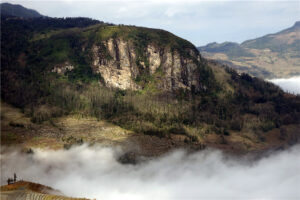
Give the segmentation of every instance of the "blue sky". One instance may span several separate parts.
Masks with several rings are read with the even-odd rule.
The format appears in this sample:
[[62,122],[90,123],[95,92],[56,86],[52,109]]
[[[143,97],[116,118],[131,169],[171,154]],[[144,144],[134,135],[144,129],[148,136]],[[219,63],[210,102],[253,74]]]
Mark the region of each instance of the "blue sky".
[[300,0],[288,1],[269,0],[261,1],[247,1],[227,0],[217,1],[213,0],[209,1],[197,0],[148,0],[144,1],[132,0],[94,0],[90,1],[66,0],[32,0],[30,1],[14,0],[1,1],[19,4],[29,8],[35,9],[42,14],[52,17],[70,17],[81,16],[93,18],[108,22],[141,26],[164,29],[169,31],[192,42],[197,46],[204,45],[211,42],[222,42],[226,41],[241,42],[245,40],[255,38],[266,34],[273,33],[292,26],[295,22],[300,20]]

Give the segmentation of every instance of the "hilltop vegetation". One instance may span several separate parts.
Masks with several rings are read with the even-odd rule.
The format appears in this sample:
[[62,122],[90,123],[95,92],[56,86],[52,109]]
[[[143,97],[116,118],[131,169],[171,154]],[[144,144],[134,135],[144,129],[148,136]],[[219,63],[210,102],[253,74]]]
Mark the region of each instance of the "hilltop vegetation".
[[[73,114],[105,120],[137,134],[151,135],[163,138],[169,138],[174,134],[186,136],[186,144],[193,144],[210,143],[209,136],[213,135],[221,139],[214,141],[218,144],[226,144],[226,138],[234,135],[233,140],[238,137],[253,141],[249,148],[255,148],[255,143],[264,143],[268,132],[282,129],[282,143],[293,140],[291,136],[295,131],[285,131],[282,127],[298,125],[300,118],[300,97],[286,94],[276,86],[245,74],[240,75],[235,71],[214,62],[209,62],[202,58],[192,44],[166,31],[130,26],[124,26],[109,24],[85,18],[57,18],[17,19],[7,18],[1,21],[2,31],[1,50],[1,97],[3,101],[21,109],[25,115],[31,119],[32,123],[41,124],[59,117]],[[132,48],[127,50],[136,57],[130,61],[131,70],[136,66],[136,75],[131,81],[138,86],[136,90],[107,87],[103,74],[96,72],[94,67],[95,59],[93,49],[98,48],[96,58],[105,69],[112,72],[114,67],[121,74],[123,60],[120,48],[123,43]],[[149,46],[158,48],[156,53],[162,60],[160,65],[151,73]],[[55,73],[54,68],[62,63],[73,67],[63,73]],[[181,70],[179,77],[174,76],[174,70],[176,57]],[[164,87],[163,81],[171,79],[172,87]],[[170,55],[173,59],[170,66],[165,64],[167,59],[166,55]],[[111,41],[113,50],[109,49],[108,41]],[[196,73],[190,73],[192,66]],[[173,69],[171,73],[167,75],[169,69]],[[187,74],[192,74],[191,81]],[[8,139],[4,133],[1,137]]]

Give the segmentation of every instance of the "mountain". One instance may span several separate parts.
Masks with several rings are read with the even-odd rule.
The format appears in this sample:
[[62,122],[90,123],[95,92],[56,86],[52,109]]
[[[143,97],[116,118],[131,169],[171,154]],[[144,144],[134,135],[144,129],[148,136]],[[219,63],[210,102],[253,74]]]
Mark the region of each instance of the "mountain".
[[291,51],[300,52],[300,21],[299,21],[295,23],[293,27],[284,30],[274,34],[270,34],[253,40],[248,40],[242,43],[241,46],[245,48],[260,49],[269,49],[274,52],[278,52],[287,53],[285,52],[289,50]]
[[20,5],[13,4],[7,3],[2,3],[0,4],[1,8],[1,16],[21,17],[24,18],[32,18],[43,17],[43,15],[42,15],[36,11],[32,9],[28,9]]
[[241,72],[249,73],[251,75],[263,78],[285,78],[300,75],[300,22],[296,22],[293,27],[284,30],[274,34],[270,34],[256,39],[246,41],[240,44],[229,42],[218,44],[214,42],[202,47],[197,47],[204,57],[211,59],[217,60]]
[[230,57],[251,57],[255,56],[237,43],[230,42],[226,42],[219,44],[215,42],[214,43],[210,43],[203,47],[198,47],[198,50],[202,52],[203,51],[213,53],[221,53],[225,54]]
[[[191,43],[167,31],[142,27],[109,24],[86,18],[33,18],[27,19],[7,18],[1,21],[2,32],[1,43],[1,110],[1,144],[6,145],[18,145],[28,149],[34,147],[69,148],[73,145],[79,145],[85,142],[93,144],[98,143],[123,145],[135,153],[148,156],[157,156],[173,148],[184,147],[196,150],[207,147],[215,147],[237,152],[255,151],[273,148],[283,148],[297,142],[299,137],[300,107],[300,97],[285,93],[277,86],[246,74],[239,74],[235,71],[214,61],[204,59]],[[126,162],[134,157],[126,153],[122,162]],[[222,48],[228,48],[237,44],[229,44]]]

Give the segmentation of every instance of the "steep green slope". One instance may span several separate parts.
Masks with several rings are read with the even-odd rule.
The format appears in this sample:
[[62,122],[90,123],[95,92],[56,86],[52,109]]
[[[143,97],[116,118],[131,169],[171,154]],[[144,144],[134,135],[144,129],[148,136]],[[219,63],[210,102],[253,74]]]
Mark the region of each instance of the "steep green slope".
[[[300,101],[298,97],[286,94],[273,84],[265,82],[257,78],[253,78],[246,74],[239,75],[233,70],[205,60],[191,43],[168,32],[161,30],[129,26],[117,26],[83,18],[67,19],[54,19],[49,18],[33,20],[8,19],[1,22],[5,30],[1,39],[1,80],[1,96],[4,101],[22,109],[25,114],[30,117],[33,123],[43,123],[65,115],[74,114],[84,116],[93,116],[100,120],[105,120],[135,133],[158,136],[162,138],[170,138],[174,134],[186,136],[186,144],[194,144],[209,143],[213,141],[217,144],[226,144],[224,137],[231,137],[233,141],[237,138],[251,139],[253,149],[256,143],[265,143],[266,134],[286,126],[293,126],[299,124]],[[291,140],[289,131],[283,132],[282,143]],[[209,139],[213,135],[219,139]],[[51,25],[43,26],[46,22]]]
[[245,72],[257,77],[266,78],[282,78],[300,75],[300,22],[296,22],[293,27],[287,29],[274,34],[270,34],[256,39],[248,40],[240,44],[227,42],[221,44],[213,43],[198,48],[205,58],[217,60],[232,67],[240,72]]

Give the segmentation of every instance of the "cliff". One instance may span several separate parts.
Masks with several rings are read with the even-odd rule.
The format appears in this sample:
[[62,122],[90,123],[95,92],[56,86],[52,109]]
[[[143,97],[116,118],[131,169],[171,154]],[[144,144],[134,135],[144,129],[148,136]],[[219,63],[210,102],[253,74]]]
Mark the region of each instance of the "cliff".
[[[201,58],[200,54],[192,44],[165,31],[160,30],[126,26],[110,26],[106,27],[96,26],[95,27],[84,30],[85,34],[80,34],[76,37],[83,43],[78,46],[82,54],[89,55],[89,60],[88,64],[92,69],[92,73],[98,75],[105,86],[125,90],[127,89],[136,90],[144,89],[146,83],[159,74],[159,80],[157,79],[155,84],[158,89],[166,91],[173,91],[181,89],[199,92],[209,87],[201,80],[202,76],[201,71],[209,71],[209,68],[204,66],[204,62]],[[76,64],[69,56],[61,61],[61,63],[54,65],[52,71],[63,74],[76,68]],[[161,42],[160,33],[164,36],[165,40]],[[88,41],[88,38],[93,38],[93,41]],[[78,33],[72,32],[73,37]],[[75,66],[69,66],[71,62]]]
[[[103,79],[106,86],[124,89],[131,89],[136,90],[141,88],[141,87],[136,80],[145,73],[152,76],[160,70],[163,74],[161,78],[160,88],[169,91],[179,89],[190,89],[194,86],[196,90],[200,90],[201,84],[199,78],[199,74],[200,54],[190,49],[188,51],[189,57],[185,58],[176,51],[172,52],[170,48],[163,48],[150,44],[145,49],[145,60],[143,61],[138,58],[135,48],[132,42],[117,38],[105,41],[100,45],[94,45],[92,49],[93,51],[93,71],[100,74]],[[102,49],[103,45],[106,50],[107,48],[109,58],[105,58]]]

